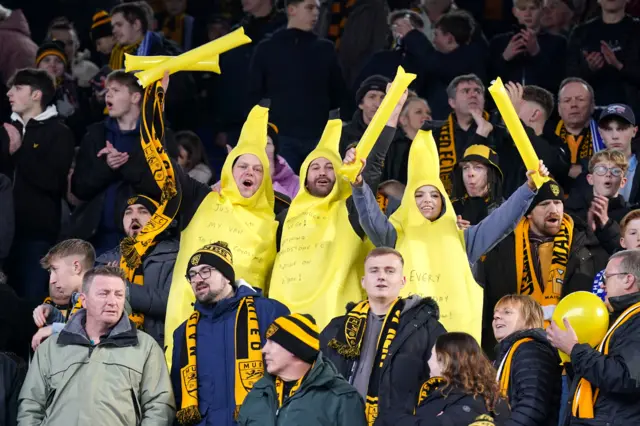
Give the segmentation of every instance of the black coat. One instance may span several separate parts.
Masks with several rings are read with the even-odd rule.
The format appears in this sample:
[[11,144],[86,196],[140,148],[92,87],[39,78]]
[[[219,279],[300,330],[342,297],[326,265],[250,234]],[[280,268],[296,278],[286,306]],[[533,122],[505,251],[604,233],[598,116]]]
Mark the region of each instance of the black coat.
[[[71,190],[74,195],[85,202],[74,210],[69,228],[62,231],[62,238],[78,238],[89,240],[96,234],[101,219],[105,201],[105,193],[109,186],[115,183],[121,182],[116,197],[116,211],[123,205],[127,198],[136,193],[142,193],[156,199],[160,199],[160,191],[150,172],[140,142],[133,144],[129,156],[129,160],[117,170],[113,170],[107,165],[105,157],[97,157],[98,152],[106,146],[107,128],[103,121],[89,126],[78,153],[71,183]],[[168,128],[165,133],[165,146],[170,157],[177,158],[178,150],[172,131]],[[114,218],[117,224],[122,218]]]
[[[579,177],[575,185],[570,193],[565,205],[567,212],[585,221],[587,220],[587,214],[594,197],[593,191],[593,187],[586,182],[586,180]],[[631,207],[620,194],[616,197],[609,199],[608,214],[611,219],[619,223],[631,209]]]
[[[427,362],[430,356],[437,337],[447,332],[439,321],[439,309],[437,304],[432,298],[424,298],[416,305],[401,315],[397,334],[393,340],[381,371],[379,389],[379,415],[387,414],[393,416],[413,411],[417,401],[420,387],[431,376]],[[333,319],[322,332],[320,338],[320,347],[325,356],[335,364],[339,372],[351,383],[353,382],[352,372],[357,370],[357,361],[347,359],[338,354],[334,349],[328,347],[328,342],[344,329],[346,316],[341,316]],[[347,306],[347,312],[355,306],[351,304]]]
[[0,173],[0,271],[2,271],[3,262],[8,257],[12,243],[15,230],[15,223],[11,180],[6,176]]
[[349,147],[354,146],[358,143],[366,130],[367,126],[364,122],[362,110],[358,108],[354,113],[352,120],[343,124],[339,148],[340,154],[343,158]]
[[[484,305],[482,341],[482,347],[489,356],[493,357],[494,350],[496,343],[491,325],[494,307],[500,298],[509,294],[516,294],[518,290],[516,266],[515,239],[514,233],[511,233],[487,254],[485,259],[479,267],[478,281],[484,288]],[[609,255],[602,247],[596,236],[588,229],[585,223],[574,217],[575,223],[572,242],[561,298],[576,291],[591,291],[594,277],[599,272],[605,268]]]
[[531,329],[514,333],[501,341],[497,348],[495,365],[497,369],[512,345],[518,340],[531,337],[533,341],[522,343],[513,355],[511,369],[508,392],[508,399],[511,409],[510,417],[503,425],[508,426],[557,426],[561,394],[562,382],[562,368],[557,350],[550,345],[543,329]]
[[27,365],[23,360],[10,353],[0,352],[0,423],[4,426],[17,426],[18,396],[25,378],[27,370]]
[[[568,423],[572,426],[624,426],[640,424],[640,363],[638,359],[640,352],[640,315],[636,315],[616,329],[611,339],[609,349],[609,353],[606,357],[596,350],[585,344],[576,345],[571,352],[571,362],[574,375],[570,394],[569,409],[570,414],[571,401],[580,378],[584,377],[591,382],[594,392],[596,388],[600,389],[599,395],[594,406],[594,419],[579,419],[571,417]],[[611,326],[619,315],[626,309],[640,301],[640,291],[629,295],[617,297],[611,297],[609,301],[614,310],[610,323]]]
[[[74,154],[74,139],[72,133],[57,116],[40,120],[32,119],[27,122],[21,147],[12,155],[9,154],[9,142],[4,129],[0,129],[0,165],[9,165],[10,170],[0,170],[0,172],[13,177],[13,188],[16,238],[26,237],[42,241],[55,242],[60,231],[62,200],[67,194],[67,178]],[[11,123],[22,133],[24,127],[18,122]]]
[[384,426],[468,426],[481,416],[489,416],[494,420],[496,425],[502,425],[509,414],[509,405],[502,399],[498,404],[494,413],[488,412],[484,400],[465,393],[455,387],[454,389],[436,389],[417,407],[415,415],[407,413],[395,416],[383,415],[376,424]]
[[555,93],[564,77],[564,64],[566,56],[567,40],[562,36],[548,33],[543,30],[536,36],[541,51],[533,57],[526,52],[520,54],[508,61],[503,58],[503,54],[510,41],[516,32],[512,31],[495,36],[490,42],[490,75],[493,79],[499,75],[504,82],[512,81],[526,85],[537,85]]
[[278,127],[280,135],[305,139],[316,139],[320,137],[329,116],[329,111],[340,108],[346,88],[343,79],[334,45],[330,41],[320,38],[312,32],[291,28],[277,31],[260,43],[255,49],[251,63],[248,83],[249,89],[249,98],[248,111],[261,100],[266,98],[271,100],[269,119]]
[[411,146],[412,141],[401,128],[396,133],[394,138],[388,150],[384,163],[381,180],[382,182],[390,180],[395,180],[407,185],[407,180],[409,151]]

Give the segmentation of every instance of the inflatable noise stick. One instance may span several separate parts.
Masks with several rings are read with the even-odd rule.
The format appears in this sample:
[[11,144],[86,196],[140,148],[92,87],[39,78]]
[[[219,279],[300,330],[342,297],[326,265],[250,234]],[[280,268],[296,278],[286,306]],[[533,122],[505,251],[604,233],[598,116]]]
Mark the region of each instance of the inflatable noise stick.
[[168,70],[170,74],[183,70],[185,70],[201,61],[208,59],[244,44],[250,43],[251,39],[244,34],[244,29],[241,27],[236,30],[224,36],[178,56],[172,57],[166,61],[144,71],[135,74],[139,82],[142,87],[146,87],[152,83],[159,80],[163,77],[165,71]]
[[[147,70],[167,61],[173,57],[169,56],[137,56],[125,53],[125,71],[127,72]],[[196,71],[211,72],[219,74],[221,73],[219,62],[219,54],[212,57],[187,66],[182,69],[182,71]]]
[[[499,76],[488,89],[494,100],[498,108],[508,130],[522,158],[527,170],[533,170],[538,171],[539,167],[539,159],[522,124],[503,84]],[[537,189],[550,179],[542,177],[537,173],[532,176]]]
[[356,161],[352,164],[342,166],[339,173],[354,183],[362,166],[361,160],[366,159],[374,146],[383,129],[404,92],[412,81],[416,78],[415,74],[406,73],[402,67],[398,67],[398,71],[394,80],[386,94],[380,106],[356,147]]

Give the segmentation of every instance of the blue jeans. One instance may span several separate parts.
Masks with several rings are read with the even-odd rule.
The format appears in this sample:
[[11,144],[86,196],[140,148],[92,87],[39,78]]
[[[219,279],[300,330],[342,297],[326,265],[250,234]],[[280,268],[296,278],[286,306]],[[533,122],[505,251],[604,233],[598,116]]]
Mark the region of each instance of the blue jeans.
[[49,242],[45,241],[18,238],[14,242],[11,253],[10,262],[6,264],[6,268],[9,278],[9,282],[19,296],[25,299],[35,301],[42,301],[48,294],[49,273],[41,267],[40,261],[46,254],[53,244]]
[[559,421],[558,426],[563,426],[564,417],[566,413],[569,397],[568,379],[566,375],[562,375],[562,388],[560,405],[559,416]]

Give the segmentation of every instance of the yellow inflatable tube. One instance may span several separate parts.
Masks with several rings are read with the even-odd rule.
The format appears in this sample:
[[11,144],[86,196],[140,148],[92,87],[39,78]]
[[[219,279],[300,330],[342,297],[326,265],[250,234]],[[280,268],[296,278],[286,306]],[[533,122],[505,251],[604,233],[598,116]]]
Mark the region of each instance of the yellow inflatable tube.
[[[125,53],[125,71],[127,72],[147,70],[167,61],[173,57],[169,56],[137,56]],[[188,65],[180,71],[214,72],[213,73],[221,74],[219,63],[219,55],[216,55],[211,58]]]
[[354,183],[362,165],[361,160],[366,159],[371,151],[383,129],[404,92],[412,81],[416,78],[415,74],[406,73],[402,67],[398,67],[396,76],[389,90],[365,132],[356,147],[356,161],[349,165],[343,165],[338,173]]
[[539,189],[548,179],[540,176],[537,172],[539,168],[539,159],[531,143],[503,84],[499,77],[488,89],[494,100],[498,108],[508,130],[522,158],[527,170],[537,170],[533,177],[534,182]]
[[244,34],[244,29],[241,27],[236,30],[222,37],[176,57],[172,57],[156,66],[135,74],[142,87],[146,87],[150,84],[161,79],[167,69],[170,74],[183,70],[185,70],[203,60],[210,59],[215,56],[244,44],[250,43],[251,39]]

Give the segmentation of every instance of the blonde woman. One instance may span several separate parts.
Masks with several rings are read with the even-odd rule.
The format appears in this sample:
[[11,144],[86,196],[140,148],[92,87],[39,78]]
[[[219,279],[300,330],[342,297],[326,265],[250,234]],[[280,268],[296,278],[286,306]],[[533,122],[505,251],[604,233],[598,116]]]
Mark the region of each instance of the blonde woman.
[[495,306],[492,324],[495,338],[498,342],[495,365],[498,370],[497,377],[502,395],[508,398],[511,409],[511,415],[505,425],[514,426],[557,426],[562,382],[562,368],[558,353],[547,340],[543,327],[544,323],[543,310],[539,303],[529,296],[521,295],[508,295],[501,298]]

